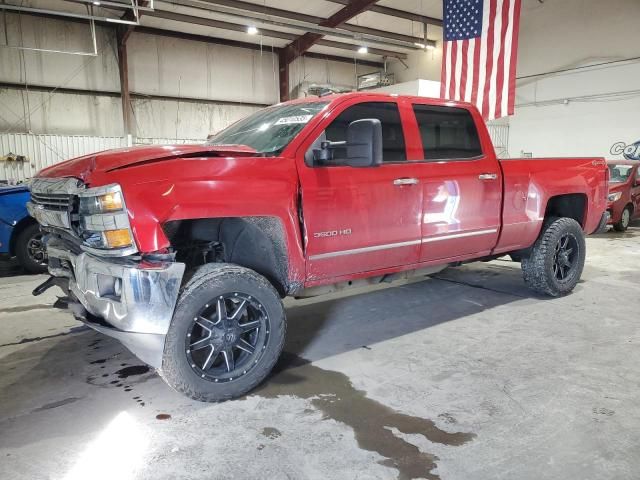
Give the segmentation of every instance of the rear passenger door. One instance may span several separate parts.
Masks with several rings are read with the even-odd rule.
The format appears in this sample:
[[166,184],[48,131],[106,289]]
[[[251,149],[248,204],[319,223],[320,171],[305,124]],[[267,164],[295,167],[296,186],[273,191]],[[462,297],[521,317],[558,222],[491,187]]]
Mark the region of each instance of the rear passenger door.
[[[305,160],[299,164],[307,260],[307,280],[311,283],[326,279],[417,263],[420,249],[421,190],[415,175],[413,162],[407,162],[405,137],[397,103],[393,101],[365,101],[338,108],[309,138],[314,144],[301,147]],[[312,149],[321,141],[341,142],[346,140],[347,127],[351,122],[363,119],[379,119],[382,125],[383,147],[383,165],[357,168],[345,166],[346,152],[344,148],[333,148],[333,158],[323,162],[313,160]]]
[[488,152],[483,151],[478,130],[471,112],[465,108],[412,103],[411,108],[416,120],[422,147],[422,157],[416,162],[423,193],[423,215],[421,227],[422,241],[420,261],[429,261],[471,254],[486,254],[496,246],[500,227],[502,192],[502,180],[501,171],[492,149]]

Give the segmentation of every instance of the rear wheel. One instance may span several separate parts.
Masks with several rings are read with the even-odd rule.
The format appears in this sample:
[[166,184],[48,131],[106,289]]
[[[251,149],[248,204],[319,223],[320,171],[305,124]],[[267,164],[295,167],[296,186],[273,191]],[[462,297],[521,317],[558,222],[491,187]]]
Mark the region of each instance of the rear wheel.
[[196,400],[213,402],[226,400],[243,395],[259,384],[271,371],[283,348],[286,328],[286,320],[281,300],[273,286],[263,277],[250,269],[228,264],[210,264],[199,268],[182,290],[166,339],[161,374],[168,384],[178,391]]
[[47,270],[47,258],[46,249],[43,240],[43,235],[38,224],[34,223],[21,230],[16,239],[15,253],[21,266],[29,273],[45,273]]
[[623,232],[627,230],[629,226],[632,214],[632,210],[631,206],[627,205],[622,212],[620,221],[614,224],[613,226],[616,231]]
[[540,235],[532,249],[529,257],[523,257],[521,265],[525,282],[531,289],[539,293],[555,297],[569,293],[573,290],[580,278],[584,267],[586,248],[584,234],[580,225],[572,218],[560,218],[547,221]]

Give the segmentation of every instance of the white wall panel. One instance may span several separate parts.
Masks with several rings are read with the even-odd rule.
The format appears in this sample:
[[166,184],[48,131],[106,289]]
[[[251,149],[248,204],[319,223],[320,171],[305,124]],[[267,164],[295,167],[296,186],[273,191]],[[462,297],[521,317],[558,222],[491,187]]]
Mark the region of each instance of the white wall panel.
[[438,41],[436,48],[431,50],[421,50],[408,53],[408,58],[403,63],[398,60],[390,60],[388,70],[395,75],[395,81],[399,83],[419,79],[436,81],[440,81],[441,75],[442,42]]
[[[56,53],[37,52],[10,48],[0,48],[0,82],[20,83],[26,82],[31,84],[95,90],[119,91],[119,79],[115,41],[112,29],[96,27],[98,56],[85,56]],[[19,16],[15,14],[7,13],[7,32],[9,45],[23,45],[29,47],[52,49],[67,51],[92,51],[93,47],[88,23],[68,22],[25,15]],[[0,22],[0,37],[4,43],[4,22]]]
[[[543,2],[523,1],[517,76],[522,77],[560,70],[571,70],[567,72],[520,79],[517,83],[515,116],[510,118],[510,154],[516,157],[525,152],[538,156],[566,156],[570,155],[620,157],[609,153],[614,142],[632,143],[640,139],[640,127],[637,119],[640,108],[640,62],[614,63],[597,67],[573,70],[577,67],[616,61],[639,56],[640,34],[637,23],[640,18],[640,3],[636,0],[618,0],[607,2],[596,0],[565,0]],[[622,95],[621,92],[636,90],[636,94]]]
[[277,61],[270,52],[218,45],[188,40],[134,33],[130,38],[128,43],[130,86],[131,91],[145,94],[271,104],[277,102]]
[[[33,91],[28,93],[14,89],[0,89],[0,133],[9,132],[28,132],[62,134],[115,136],[123,134],[122,122],[121,103],[120,97],[100,96],[81,94],[53,93]],[[30,111],[30,115],[24,114]]]
[[205,140],[208,135],[224,128],[230,124],[256,111],[259,107],[228,105],[222,105],[194,102],[183,102],[160,100],[145,100],[137,99],[133,101],[135,120],[137,127],[137,136],[142,137],[151,137],[195,139]]
[[357,75],[379,70],[376,67],[364,66],[355,62],[339,62],[323,59],[304,57],[300,57],[294,60],[290,66],[289,77],[289,84],[293,98],[303,97],[305,89],[312,84],[318,84],[322,85],[326,84],[355,89],[357,81]]

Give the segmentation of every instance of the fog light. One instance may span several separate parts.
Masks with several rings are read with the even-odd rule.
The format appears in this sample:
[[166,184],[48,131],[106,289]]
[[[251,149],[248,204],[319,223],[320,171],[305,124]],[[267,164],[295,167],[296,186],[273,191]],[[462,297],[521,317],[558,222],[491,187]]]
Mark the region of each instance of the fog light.
[[115,248],[124,247],[132,245],[132,240],[130,232],[128,229],[119,229],[117,230],[108,230],[104,232],[105,240],[108,248]]
[[114,286],[114,292],[115,296],[120,297],[122,292],[122,281],[121,279],[116,277],[115,279]]

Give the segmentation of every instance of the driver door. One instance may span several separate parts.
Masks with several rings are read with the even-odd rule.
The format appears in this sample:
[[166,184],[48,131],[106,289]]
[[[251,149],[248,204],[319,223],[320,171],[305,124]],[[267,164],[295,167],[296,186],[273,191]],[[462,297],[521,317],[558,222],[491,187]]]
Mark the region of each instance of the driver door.
[[315,132],[315,139],[322,138],[334,142],[345,141],[347,125],[356,120],[378,118],[382,125],[383,147],[383,163],[379,166],[357,168],[341,165],[340,158],[345,155],[344,149],[335,149],[330,165],[314,164],[307,159],[299,172],[302,186],[302,212],[305,231],[305,242],[307,261],[307,278],[310,283],[327,279],[412,264],[418,261],[420,248],[422,191],[415,177],[414,167],[407,160],[403,128],[396,101],[352,103],[333,114],[331,119],[320,125],[321,132]]

